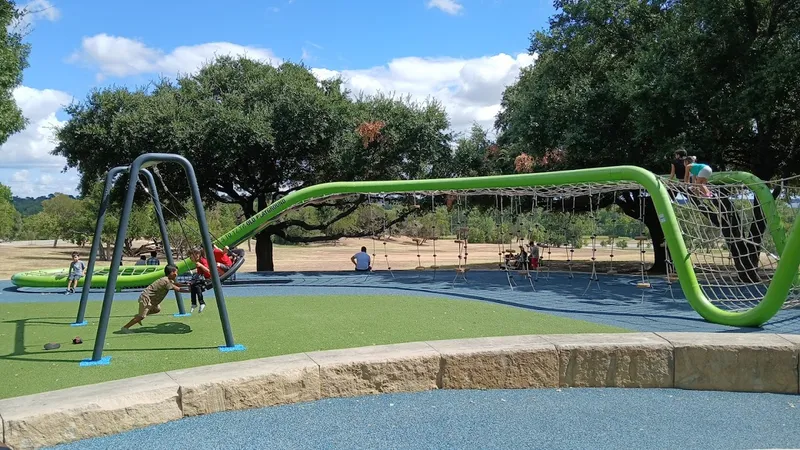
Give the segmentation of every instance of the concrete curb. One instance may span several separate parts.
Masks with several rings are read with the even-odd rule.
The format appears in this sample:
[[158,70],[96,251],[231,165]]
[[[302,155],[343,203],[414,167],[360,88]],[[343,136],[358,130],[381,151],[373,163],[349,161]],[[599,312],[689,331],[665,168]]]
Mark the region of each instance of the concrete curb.
[[409,343],[296,354],[180,370],[14,398],[0,400],[0,417],[3,441],[16,449],[35,448],[117,433],[191,416],[331,398],[398,392],[415,392],[436,389],[493,389],[583,387],[669,388],[800,394],[800,335],[697,333],[632,333],[628,334],[598,334],[517,336]]

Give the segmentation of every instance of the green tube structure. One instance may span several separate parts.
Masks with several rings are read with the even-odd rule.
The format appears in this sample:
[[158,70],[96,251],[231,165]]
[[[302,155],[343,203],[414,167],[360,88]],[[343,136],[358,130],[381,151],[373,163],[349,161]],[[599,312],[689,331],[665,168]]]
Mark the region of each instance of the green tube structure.
[[[715,183],[731,182],[748,184],[757,196],[764,211],[770,232],[782,257],[765,296],[757,306],[745,311],[727,311],[715,306],[704,294],[692,266],[691,257],[685,244],[665,182],[658,175],[637,166],[615,166],[610,167],[539,173],[463,178],[350,182],[333,182],[311,186],[291,193],[273,203],[227,233],[219,237],[215,243],[219,246],[233,246],[257,234],[279,215],[288,209],[302,205],[310,200],[336,195],[361,194],[402,193],[556,186],[560,185],[627,182],[640,184],[651,196],[671,254],[680,285],[688,302],[699,315],[710,322],[731,326],[752,327],[759,326],[771,319],[781,308],[792,285],[800,262],[800,251],[784,251],[788,249],[800,249],[800,226],[796,221],[788,238],[784,237],[774,200],[767,186],[753,175],[742,172],[717,174],[711,181]],[[42,287],[63,287],[67,282],[64,268],[50,271],[37,271],[15,274],[11,282],[17,286]],[[142,287],[161,276],[156,272],[151,272],[144,266],[125,268],[118,277],[117,286],[121,288]],[[94,274],[93,286],[105,286],[108,272],[101,269]],[[191,261],[178,262],[179,271],[183,272],[191,269]]]

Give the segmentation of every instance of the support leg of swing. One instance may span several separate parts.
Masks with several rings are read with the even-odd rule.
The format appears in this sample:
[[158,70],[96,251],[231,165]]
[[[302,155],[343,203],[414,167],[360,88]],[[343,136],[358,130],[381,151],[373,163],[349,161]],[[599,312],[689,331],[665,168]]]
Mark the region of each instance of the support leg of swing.
[[508,282],[511,290],[513,291],[514,287],[516,284],[516,283],[513,278],[513,276],[509,270],[507,266],[506,267],[505,271],[507,278]]
[[599,283],[599,279],[597,274],[596,272],[596,268],[594,263],[593,261],[592,268],[592,272],[591,272],[588,284],[584,292],[584,295],[586,295],[591,287],[592,286],[592,282],[595,282],[598,290],[602,290]]
[[526,268],[525,273],[525,277],[529,280],[529,284],[531,285],[533,291],[537,291],[536,290],[534,283],[533,278],[530,272],[529,268]]
[[466,269],[457,269],[456,274],[452,282],[453,287],[455,286],[455,282],[460,278],[466,283],[468,284],[469,283],[467,279],[466,278]]

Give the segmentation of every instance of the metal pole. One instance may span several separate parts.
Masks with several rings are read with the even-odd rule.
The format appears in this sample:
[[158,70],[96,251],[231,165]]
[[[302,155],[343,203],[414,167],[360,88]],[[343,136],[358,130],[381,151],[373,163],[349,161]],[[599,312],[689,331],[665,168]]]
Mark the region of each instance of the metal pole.
[[85,318],[85,312],[88,301],[88,297],[91,287],[92,278],[97,256],[102,240],[102,233],[104,225],[105,215],[110,202],[110,192],[113,186],[115,177],[122,172],[127,171],[128,166],[118,166],[108,171],[106,179],[98,215],[88,264],[82,288],[78,314],[75,322],[71,326],[83,326],[87,325]]
[[122,254],[139,173],[142,169],[160,162],[177,162],[183,167],[186,173],[191,190],[203,242],[209,263],[217,304],[225,338],[226,346],[219,349],[225,351],[244,350],[244,347],[235,345],[230,325],[221,284],[213,253],[213,245],[208,232],[206,219],[195,174],[193,168],[187,159],[179,155],[153,153],[141,155],[134,160],[130,167],[130,176],[124,204],[121,213],[114,252],[107,282],[95,344],[91,361],[85,361],[81,364],[89,365],[93,362],[104,364],[102,355],[120,265],[122,258]]
[[[146,169],[141,170],[147,180],[154,206],[155,213],[158,221],[166,258],[169,265],[175,265],[168,236],[168,230],[164,219],[157,188],[152,175],[151,172]],[[178,316],[184,316],[186,314],[181,294],[177,291],[175,291],[175,295],[178,307]]]
[[225,301],[221,283],[216,266],[213,249],[214,249],[209,233],[206,219],[194,170],[190,163],[184,158],[180,157],[178,161],[185,169],[192,195],[201,236],[206,253],[206,258],[208,262],[217,305],[225,339],[226,348],[231,349],[235,347],[234,339],[230,325]]
[[94,362],[101,362],[106,334],[118,277],[130,215],[132,208],[139,174],[142,164],[142,159],[149,155],[142,155],[135,160],[130,167],[129,174],[129,181],[119,223],[113,256],[106,286],[96,338],[91,361]]

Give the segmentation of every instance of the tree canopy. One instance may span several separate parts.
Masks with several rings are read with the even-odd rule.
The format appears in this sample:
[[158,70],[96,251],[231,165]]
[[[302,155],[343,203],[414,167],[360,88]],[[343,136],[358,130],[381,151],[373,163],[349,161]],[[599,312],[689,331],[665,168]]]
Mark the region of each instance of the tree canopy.
[[12,196],[10,188],[0,183],[0,239],[8,239],[12,237],[16,231],[15,229],[20,219],[20,215],[16,210],[12,202]]
[[800,132],[800,3],[787,0],[649,0],[559,0],[554,3],[560,11],[551,19],[549,29],[532,34],[530,52],[539,56],[534,66],[523,71],[518,82],[505,91],[497,124],[500,145],[540,157],[552,149],[564,150],[567,167],[591,167],[620,164],[638,165],[665,174],[671,152],[680,145],[719,170],[744,169],[766,179],[800,172],[800,155],[797,150]]
[[[162,80],[144,89],[109,88],[92,92],[85,100],[68,106],[69,121],[57,133],[57,146],[53,153],[66,157],[68,167],[78,169],[81,175],[80,188],[84,194],[112,167],[148,152],[178,153],[188,158],[194,166],[205,202],[238,203],[247,217],[292,191],[326,181],[413,178],[447,175],[450,165],[449,122],[441,105],[435,102],[421,103],[382,95],[352,98],[339,79],[319,80],[304,66],[286,62],[276,67],[244,58],[220,57],[194,74],[182,76],[174,81]],[[272,237],[277,236],[292,242],[310,242],[324,237],[300,237],[285,233],[289,226],[299,226],[307,230],[330,231],[331,225],[356,209],[362,201],[335,205],[344,212],[317,222],[299,219],[270,226],[257,236],[256,250],[258,270],[272,270]],[[177,198],[187,198],[186,182],[182,171],[160,168],[160,174]],[[325,233],[329,240],[349,234]]]
[[0,145],[6,142],[10,136],[24,129],[26,121],[22,114],[13,97],[13,90],[21,84],[23,71],[28,65],[29,45],[23,42],[24,35],[23,31],[15,27],[24,13],[16,8],[15,2],[11,0],[0,0],[0,38]]

